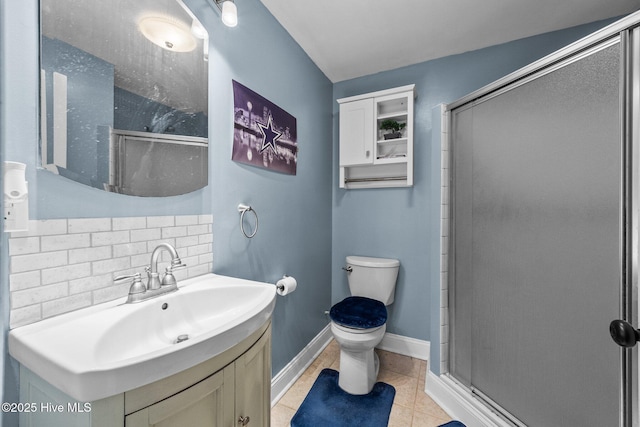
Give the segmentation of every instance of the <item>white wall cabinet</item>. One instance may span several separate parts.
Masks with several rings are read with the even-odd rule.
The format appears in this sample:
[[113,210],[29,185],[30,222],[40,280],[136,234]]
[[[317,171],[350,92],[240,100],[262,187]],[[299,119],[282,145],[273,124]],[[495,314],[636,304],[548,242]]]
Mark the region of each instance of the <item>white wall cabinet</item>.
[[[340,172],[340,188],[404,187],[413,185],[413,125],[415,84],[346,98],[337,99],[340,106],[339,158]],[[380,129],[384,120],[392,120],[404,126],[396,138],[389,138],[384,135],[390,131]]]
[[[27,427],[151,427],[176,427],[180,426],[201,427],[233,427],[245,425],[251,427],[270,427],[271,355],[271,329],[270,322],[236,346],[217,356],[192,368],[155,382],[121,394],[85,404],[74,400],[25,368],[21,366],[20,390],[22,402],[28,402],[36,410],[20,413],[20,425]],[[48,407],[61,409],[56,411],[42,409]]]

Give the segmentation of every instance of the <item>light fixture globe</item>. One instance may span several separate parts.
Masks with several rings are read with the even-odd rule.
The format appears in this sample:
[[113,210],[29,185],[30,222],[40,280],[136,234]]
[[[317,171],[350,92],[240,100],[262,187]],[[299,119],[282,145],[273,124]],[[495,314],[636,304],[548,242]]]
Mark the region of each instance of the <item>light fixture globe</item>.
[[196,48],[196,41],[191,32],[191,28],[184,23],[170,17],[160,16],[147,16],[142,18],[138,22],[138,26],[143,35],[149,40],[155,44],[167,50],[178,52],[189,52]]
[[237,8],[235,4],[232,0],[227,0],[222,3],[221,19],[224,24],[229,27],[235,27],[238,23]]

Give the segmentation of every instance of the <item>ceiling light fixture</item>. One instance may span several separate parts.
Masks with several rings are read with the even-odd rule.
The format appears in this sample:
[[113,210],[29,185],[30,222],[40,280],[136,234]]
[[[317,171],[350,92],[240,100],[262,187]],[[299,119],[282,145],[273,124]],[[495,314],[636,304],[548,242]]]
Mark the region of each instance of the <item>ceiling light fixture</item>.
[[138,22],[138,26],[143,35],[149,40],[155,44],[167,50],[178,52],[188,52],[193,50],[196,46],[196,41],[191,32],[191,28],[183,22],[167,16],[148,16],[141,18]]
[[224,24],[229,27],[233,27],[237,26],[238,22],[237,12],[237,8],[233,0],[212,0],[220,11],[221,13],[221,19]]
[[199,21],[195,18],[193,18],[191,28],[191,33],[197,38],[201,39],[205,39],[208,35],[207,31],[206,30]]

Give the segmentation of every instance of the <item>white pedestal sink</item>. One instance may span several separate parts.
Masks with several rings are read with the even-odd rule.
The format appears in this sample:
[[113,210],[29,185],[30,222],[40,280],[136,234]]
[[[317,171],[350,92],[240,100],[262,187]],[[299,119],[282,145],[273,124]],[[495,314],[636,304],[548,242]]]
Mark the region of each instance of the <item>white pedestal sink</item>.
[[94,306],[11,330],[9,334],[9,353],[26,367],[62,391],[79,401],[89,402],[117,394],[158,380],[192,367],[225,351],[246,338],[268,321],[275,305],[275,285],[211,274],[180,282],[178,291],[135,304],[124,304],[124,299]]

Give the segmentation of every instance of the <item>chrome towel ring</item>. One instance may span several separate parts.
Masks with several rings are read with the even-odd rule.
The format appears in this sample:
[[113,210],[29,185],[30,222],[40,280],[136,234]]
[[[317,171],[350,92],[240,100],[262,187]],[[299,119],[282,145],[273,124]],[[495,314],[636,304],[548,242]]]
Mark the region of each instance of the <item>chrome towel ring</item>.
[[[238,207],[238,212],[242,213],[240,214],[240,227],[241,231],[245,237],[250,238],[254,237],[258,230],[258,216],[256,211],[249,205],[239,204]],[[249,211],[253,212],[255,219],[255,228],[251,234],[247,234],[244,228],[244,222],[243,224],[245,214]]]

